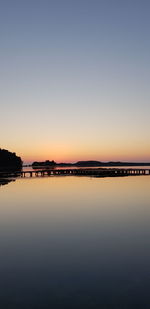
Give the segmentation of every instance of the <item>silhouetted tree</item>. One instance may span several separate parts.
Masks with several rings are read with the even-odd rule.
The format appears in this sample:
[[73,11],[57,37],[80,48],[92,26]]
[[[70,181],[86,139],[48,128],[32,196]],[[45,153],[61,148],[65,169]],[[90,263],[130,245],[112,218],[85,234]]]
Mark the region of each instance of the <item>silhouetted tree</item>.
[[4,149],[0,149],[0,170],[17,169],[21,169],[22,167],[22,163],[23,163],[20,157],[17,156],[16,153],[13,153],[9,151]]

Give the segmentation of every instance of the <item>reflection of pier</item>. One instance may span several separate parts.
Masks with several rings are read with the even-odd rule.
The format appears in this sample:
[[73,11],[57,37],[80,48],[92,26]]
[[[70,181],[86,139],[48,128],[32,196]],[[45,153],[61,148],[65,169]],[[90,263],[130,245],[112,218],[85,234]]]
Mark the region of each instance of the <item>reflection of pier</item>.
[[138,175],[150,175],[150,169],[128,168],[101,168],[85,168],[75,169],[69,168],[71,169],[48,169],[28,171],[5,172],[0,172],[0,176],[5,177],[35,177],[52,176],[56,176],[61,175],[59,176],[70,175],[85,176],[106,177],[129,176]]

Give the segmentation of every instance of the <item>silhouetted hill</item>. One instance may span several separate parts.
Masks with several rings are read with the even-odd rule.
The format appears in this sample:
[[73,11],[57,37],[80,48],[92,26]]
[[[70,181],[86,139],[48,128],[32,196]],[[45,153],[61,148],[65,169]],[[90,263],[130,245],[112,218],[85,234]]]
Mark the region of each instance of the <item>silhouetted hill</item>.
[[52,167],[56,165],[56,163],[53,159],[52,161],[47,160],[43,162],[38,162],[36,161],[32,163],[32,167],[34,168],[39,167],[43,167],[41,166],[47,167],[45,166],[50,167],[48,166]]
[[94,166],[96,167],[101,166],[105,167],[106,166],[143,166],[150,165],[150,163],[142,163],[130,162],[112,161],[106,162],[96,161],[91,160],[87,161],[79,161],[74,164],[75,166],[90,167]]
[[14,170],[18,169],[17,170],[22,168],[22,162],[21,158],[16,155],[16,154],[4,149],[0,149],[0,169],[1,171],[8,170]]
[[91,160],[89,161],[79,161],[74,164],[77,166],[91,166],[89,167],[96,166],[101,166],[102,164],[102,162],[98,161]]
[[75,167],[73,166],[80,167],[104,167],[111,166],[109,167],[118,166],[144,166],[149,165],[150,167],[150,163],[142,163],[128,162],[114,161],[104,162],[92,160],[84,161],[79,161],[75,163],[56,163],[55,161],[51,161],[47,160],[43,162],[33,162],[32,166],[33,168],[44,167],[56,167],[54,166],[61,167]]

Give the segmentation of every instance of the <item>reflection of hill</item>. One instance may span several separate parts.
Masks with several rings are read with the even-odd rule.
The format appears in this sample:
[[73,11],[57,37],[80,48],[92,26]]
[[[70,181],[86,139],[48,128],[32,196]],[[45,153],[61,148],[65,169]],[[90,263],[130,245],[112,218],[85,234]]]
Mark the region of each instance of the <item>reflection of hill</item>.
[[0,186],[6,185],[13,181],[15,181],[15,179],[11,180],[13,179],[9,180],[11,179],[0,179]]
[[22,167],[22,162],[21,158],[16,155],[15,153],[9,152],[9,151],[4,149],[0,149],[0,171],[13,170],[20,170]]
[[32,169],[34,170],[38,170],[42,169],[40,170],[46,169],[47,170],[51,169],[55,169],[55,166],[47,165],[48,166],[42,165],[38,165],[40,166],[32,166]]

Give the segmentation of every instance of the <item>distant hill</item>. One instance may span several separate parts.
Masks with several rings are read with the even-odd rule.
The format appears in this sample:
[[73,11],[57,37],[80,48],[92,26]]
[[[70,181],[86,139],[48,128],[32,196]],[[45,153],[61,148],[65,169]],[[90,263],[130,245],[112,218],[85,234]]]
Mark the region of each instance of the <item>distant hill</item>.
[[91,160],[87,161],[79,161],[73,164],[76,166],[88,167],[97,166],[104,166],[102,167],[107,166],[145,166],[150,165],[150,163],[144,163],[128,162],[114,161],[104,162],[98,161]]
[[84,161],[79,161],[75,163],[56,163],[55,161],[51,161],[47,160],[43,162],[33,162],[32,165],[33,168],[44,167],[56,167],[54,166],[61,167],[75,167],[73,166],[80,167],[104,167],[111,166],[109,167],[121,166],[150,166],[150,163],[142,163],[128,162],[114,161],[104,162],[92,160]]
[[43,162],[38,162],[36,161],[32,163],[32,166],[33,168],[36,167],[34,168],[43,166],[45,167],[48,166],[49,167],[50,166],[51,167],[56,165],[56,162],[52,160],[52,161],[47,160]]
[[96,166],[102,166],[102,162],[98,161],[91,160],[87,161],[79,161],[74,164],[77,166],[91,166],[89,167]]
[[0,170],[2,171],[6,170],[10,170],[10,169],[12,170],[17,169],[17,170],[22,168],[22,162],[21,158],[16,155],[17,154],[4,149],[0,149]]

